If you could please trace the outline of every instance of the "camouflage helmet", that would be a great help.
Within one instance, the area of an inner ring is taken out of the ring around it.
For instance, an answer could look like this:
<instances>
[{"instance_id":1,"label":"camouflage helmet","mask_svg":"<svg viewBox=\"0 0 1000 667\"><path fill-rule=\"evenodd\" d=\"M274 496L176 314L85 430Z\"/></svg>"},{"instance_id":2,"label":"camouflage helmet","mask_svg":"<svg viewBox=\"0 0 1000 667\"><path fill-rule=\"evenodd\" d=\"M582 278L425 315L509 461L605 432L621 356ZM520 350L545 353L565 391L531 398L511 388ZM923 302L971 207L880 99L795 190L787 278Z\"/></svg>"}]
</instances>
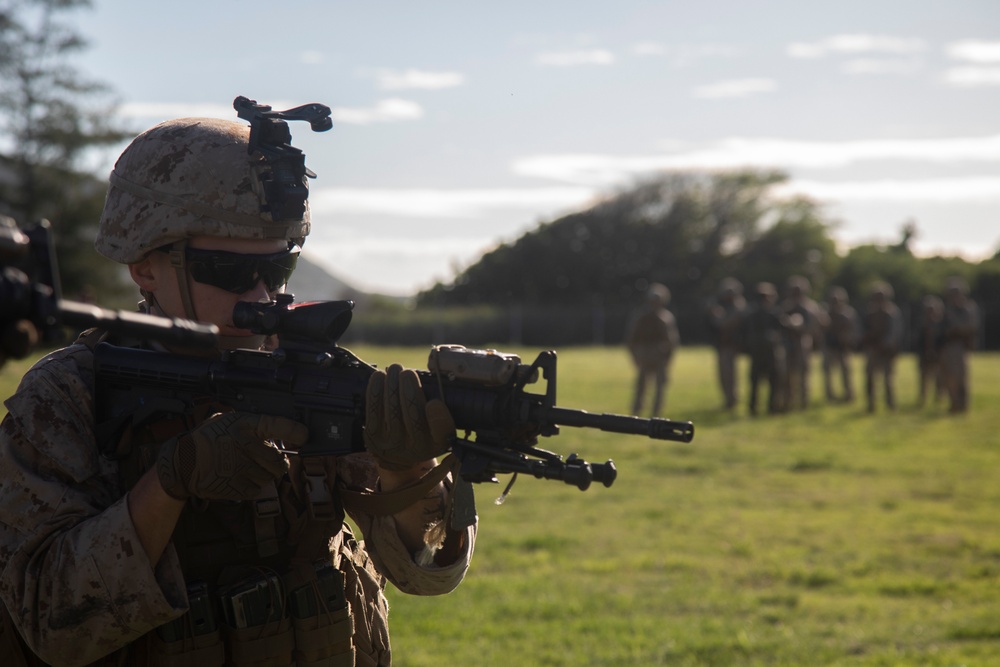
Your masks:
<instances>
[{"instance_id":1,"label":"camouflage helmet","mask_svg":"<svg viewBox=\"0 0 1000 667\"><path fill-rule=\"evenodd\" d=\"M754 293L761 297L777 297L777 291L773 283L767 282L760 282L755 285Z\"/></svg>"},{"instance_id":2,"label":"camouflage helmet","mask_svg":"<svg viewBox=\"0 0 1000 667\"><path fill-rule=\"evenodd\" d=\"M646 294L646 298L648 302L665 306L671 301L671 292L666 286L660 283L652 283L647 290Z\"/></svg>"},{"instance_id":3,"label":"camouflage helmet","mask_svg":"<svg viewBox=\"0 0 1000 667\"><path fill-rule=\"evenodd\" d=\"M960 276L952 276L947 279L945 287L945 293L957 293L963 295L967 295L969 292L969 287L967 282Z\"/></svg>"},{"instance_id":4,"label":"camouflage helmet","mask_svg":"<svg viewBox=\"0 0 1000 667\"><path fill-rule=\"evenodd\" d=\"M889 300L894 299L894 289L888 282L882 281L875 281L870 288L870 296L874 298L881 298Z\"/></svg>"},{"instance_id":5,"label":"camouflage helmet","mask_svg":"<svg viewBox=\"0 0 1000 667\"><path fill-rule=\"evenodd\" d=\"M735 278L731 277L727 277L720 282L719 289L719 295L725 297L735 297L743 295L743 286L741 282Z\"/></svg>"},{"instance_id":6,"label":"camouflage helmet","mask_svg":"<svg viewBox=\"0 0 1000 667\"><path fill-rule=\"evenodd\" d=\"M841 286L831 286L828 292L828 300L832 303L843 304L848 301L848 294L845 288Z\"/></svg>"},{"instance_id":7,"label":"camouflage helmet","mask_svg":"<svg viewBox=\"0 0 1000 667\"><path fill-rule=\"evenodd\" d=\"M300 218L275 221L267 210L261 179L268 170L267 162L259 152L248 153L250 127L234 121L205 118L184 118L164 122L138 135L120 156L110 176L110 184L95 243L97 251L118 263L138 262L153 249L195 236L206 236L251 239L285 238L301 245L311 229L308 202Z\"/></svg>"},{"instance_id":8,"label":"camouflage helmet","mask_svg":"<svg viewBox=\"0 0 1000 667\"><path fill-rule=\"evenodd\" d=\"M786 282L786 288L789 294L796 296L801 296L806 294L810 291L811 287L810 281L805 276L799 275L791 275Z\"/></svg>"}]
</instances>

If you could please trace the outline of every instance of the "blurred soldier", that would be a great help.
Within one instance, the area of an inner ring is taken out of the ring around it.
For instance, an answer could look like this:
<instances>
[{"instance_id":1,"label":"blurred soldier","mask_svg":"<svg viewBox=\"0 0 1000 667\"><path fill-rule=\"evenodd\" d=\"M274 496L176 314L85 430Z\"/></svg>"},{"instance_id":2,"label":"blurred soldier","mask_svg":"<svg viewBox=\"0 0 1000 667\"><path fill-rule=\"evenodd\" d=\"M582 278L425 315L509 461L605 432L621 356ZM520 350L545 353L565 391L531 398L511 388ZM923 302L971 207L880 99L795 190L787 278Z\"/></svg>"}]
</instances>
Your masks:
<instances>
[{"instance_id":1,"label":"blurred soldier","mask_svg":"<svg viewBox=\"0 0 1000 667\"><path fill-rule=\"evenodd\" d=\"M0 215L0 368L10 358L18 359L27 356L37 345L40 336L33 323L25 317L24 311L29 303L35 298L28 276L12 264L25 255L30 242L27 236L18 229L13 218Z\"/></svg>"},{"instance_id":2,"label":"blurred soldier","mask_svg":"<svg viewBox=\"0 0 1000 667\"><path fill-rule=\"evenodd\" d=\"M842 287L834 286L829 291L827 307L828 325L825 330L825 343L823 351L823 365L826 400L833 401L841 400L849 403L854 400L854 393L851 370L851 356L858 342L860 331L860 320L855 309L849 304L847 291ZM834 389L834 378L837 374L841 377L843 394L838 397Z\"/></svg>"},{"instance_id":3,"label":"blurred soldier","mask_svg":"<svg viewBox=\"0 0 1000 667\"><path fill-rule=\"evenodd\" d=\"M826 315L815 301L808 296L810 285L809 280L802 276L791 276L787 283L786 297L780 308L787 316L786 338L787 354L786 359L787 369L786 408L806 409L809 402L809 385L811 361L811 353L827 322Z\"/></svg>"},{"instance_id":4,"label":"blurred soldier","mask_svg":"<svg viewBox=\"0 0 1000 667\"><path fill-rule=\"evenodd\" d=\"M918 407L925 404L929 388L933 386L935 402L939 401L942 395L941 356L941 349L944 306L942 299L934 295L928 295L923 298L920 319L918 323L915 339L916 353L918 363L919 381Z\"/></svg>"},{"instance_id":5,"label":"blurred soldier","mask_svg":"<svg viewBox=\"0 0 1000 667\"><path fill-rule=\"evenodd\" d=\"M974 349L978 327L978 307L968 296L968 285L960 278L955 277L947 281L944 302L944 312L942 328L941 366L942 380L949 399L949 413L959 413L967 411L969 396L968 352Z\"/></svg>"},{"instance_id":6,"label":"blurred soldier","mask_svg":"<svg viewBox=\"0 0 1000 667\"><path fill-rule=\"evenodd\" d=\"M681 342L675 318L666 307L670 300L670 291L663 285L654 282L647 291L645 304L633 314L626 333L626 345L637 368L637 375L632 414L640 414L644 400L647 385L651 379L655 385L651 412L652 416L657 416L663 406L668 382L669 368L673 354Z\"/></svg>"},{"instance_id":7,"label":"blurred soldier","mask_svg":"<svg viewBox=\"0 0 1000 667\"><path fill-rule=\"evenodd\" d=\"M773 414L783 411L785 404L784 390L786 386L786 351L784 341L787 318L777 306L777 292L773 284L761 281L755 288L756 303L748 310L743 321L743 336L751 359L749 379L750 385L749 410L751 415L757 415L758 386L763 381L767 381L769 390L768 412Z\"/></svg>"},{"instance_id":8,"label":"blurred soldier","mask_svg":"<svg viewBox=\"0 0 1000 667\"><path fill-rule=\"evenodd\" d=\"M746 308L742 284L734 278L726 278L721 282L717 299L709 309L708 315L709 325L715 336L717 355L718 378L724 395L725 409L731 410L737 405L737 393L735 371L737 357L740 350L740 331L742 319L745 314Z\"/></svg>"},{"instance_id":9,"label":"blurred soldier","mask_svg":"<svg viewBox=\"0 0 1000 667\"><path fill-rule=\"evenodd\" d=\"M894 292L892 287L887 283L879 281L872 288L866 313L864 319L864 331L862 346L866 356L866 391L868 412L875 412L875 396L877 379L881 379L884 386L885 402L889 409L895 409L894 384L894 366L902 336L902 318L900 310L893 302Z\"/></svg>"}]
</instances>

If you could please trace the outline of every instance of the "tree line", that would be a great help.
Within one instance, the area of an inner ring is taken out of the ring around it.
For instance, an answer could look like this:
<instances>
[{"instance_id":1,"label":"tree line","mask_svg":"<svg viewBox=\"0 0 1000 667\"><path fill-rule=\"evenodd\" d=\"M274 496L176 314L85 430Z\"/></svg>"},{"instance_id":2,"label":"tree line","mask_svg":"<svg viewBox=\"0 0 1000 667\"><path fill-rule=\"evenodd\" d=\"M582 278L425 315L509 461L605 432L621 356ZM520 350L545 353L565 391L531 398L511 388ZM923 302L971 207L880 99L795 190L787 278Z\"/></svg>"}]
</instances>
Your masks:
<instances>
[{"instance_id":1,"label":"tree line","mask_svg":"<svg viewBox=\"0 0 1000 667\"><path fill-rule=\"evenodd\" d=\"M529 312L582 311L568 328L578 332L573 342L618 341L624 325L619 321L653 283L665 284L672 292L671 309L678 318L683 339L692 344L710 339L705 313L724 277L736 278L749 290L758 282L770 282L781 288L792 275L808 277L813 297L822 300L833 285L845 288L856 307L862 307L872 286L880 280L893 285L898 305L915 316L924 295L941 293L949 276L963 277L983 313L982 345L1000 348L1000 254L979 263L956 257L917 257L909 245L919 231L913 221L901 226L899 242L886 245L865 244L839 253L833 238L836 222L828 217L819 203L804 197L778 198L774 187L787 181L787 174L775 170L745 170L720 172L678 172L653 175L612 193L590 208L541 225L512 242L491 250L448 283L440 283L418 295L417 304L424 307L466 307L485 304L524 315ZM604 319L604 334L594 334L594 318Z\"/></svg>"},{"instance_id":2,"label":"tree line","mask_svg":"<svg viewBox=\"0 0 1000 667\"><path fill-rule=\"evenodd\" d=\"M914 224L904 227L896 245L859 245L840 255L831 235L836 225L816 202L803 197L778 198L773 191L789 177L781 171L760 169L723 172L680 172L651 175L611 193L591 207L538 226L515 241L496 247L453 278L417 295L416 310L402 309L391 300L372 298L350 334L386 343L420 343L450 340L536 344L619 343L628 313L652 282L669 286L684 341L696 344L709 338L704 312L723 278L736 277L748 289L763 280L780 286L792 275L807 276L817 299L833 284L846 289L857 307L875 280L890 282L903 309L913 309L924 295L939 293L949 275L964 277L982 311L984 346L1000 349L1000 255L976 264L957 257L917 258L908 246L917 230ZM132 135L117 123L110 89L75 70L72 60L87 44L74 28L73 13L90 7L90 0L13 0L0 3L0 139L0 212L28 225L45 216L53 222L64 293L73 298L91 291L102 305L123 308L135 292L118 267L100 257L91 246L108 184L81 169L81 158L92 149L111 146Z\"/></svg>"}]
</instances>

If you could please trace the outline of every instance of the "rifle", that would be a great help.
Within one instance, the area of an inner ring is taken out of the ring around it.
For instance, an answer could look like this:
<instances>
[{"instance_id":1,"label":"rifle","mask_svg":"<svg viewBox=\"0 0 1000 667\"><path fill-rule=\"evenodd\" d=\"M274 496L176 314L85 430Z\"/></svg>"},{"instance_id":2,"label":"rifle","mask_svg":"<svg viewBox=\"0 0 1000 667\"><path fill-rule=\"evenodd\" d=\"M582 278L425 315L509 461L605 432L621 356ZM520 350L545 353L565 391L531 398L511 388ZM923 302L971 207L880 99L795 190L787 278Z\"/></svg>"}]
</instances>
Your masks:
<instances>
[{"instance_id":1,"label":"rifle","mask_svg":"<svg viewBox=\"0 0 1000 667\"><path fill-rule=\"evenodd\" d=\"M6 356L20 358L28 355L37 344L55 345L66 341L66 326L106 328L124 336L157 340L168 344L192 348L208 348L216 346L218 327L176 318L166 318L135 312L109 310L89 304L62 299L59 275L51 223L44 219L35 225L21 229L10 217L0 216L0 347L0 361Z\"/></svg>"},{"instance_id":2,"label":"rifle","mask_svg":"<svg viewBox=\"0 0 1000 667\"><path fill-rule=\"evenodd\" d=\"M369 379L376 369L336 343L351 323L353 301L297 302L286 293L270 303L239 303L233 313L234 324L258 334L277 335L281 346L270 351L240 349L223 351L216 359L99 344L95 348L97 435L103 453L112 458L126 455L118 450L123 431L169 415L188 415L196 404L211 401L240 411L285 416L308 426L311 439L302 448L287 453L303 456L338 455L364 451L365 390ZM497 482L495 474L524 473L539 478L561 480L585 491L594 480L610 487L617 475L613 460L592 464L571 453L567 458L537 447L538 438L558 435L561 426L595 428L610 432L644 435L656 439L690 442L695 432L692 423L588 412L556 407L556 352L543 351L531 365L522 364L518 356L490 350L470 350L460 346L435 346L430 353L427 371L417 371L427 399L442 398L464 436L454 438L452 450L461 461L461 477L470 482ZM546 381L545 393L529 393L528 388L541 375Z\"/></svg>"}]
</instances>

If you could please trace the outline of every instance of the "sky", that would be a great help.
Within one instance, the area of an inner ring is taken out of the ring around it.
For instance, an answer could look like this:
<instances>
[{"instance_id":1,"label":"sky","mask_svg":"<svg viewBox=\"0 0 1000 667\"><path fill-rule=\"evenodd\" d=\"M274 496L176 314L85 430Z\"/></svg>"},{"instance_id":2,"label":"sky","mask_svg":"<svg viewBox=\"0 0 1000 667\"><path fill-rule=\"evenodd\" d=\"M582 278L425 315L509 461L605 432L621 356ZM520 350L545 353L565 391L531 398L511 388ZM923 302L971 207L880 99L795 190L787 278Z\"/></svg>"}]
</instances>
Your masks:
<instances>
[{"instance_id":1,"label":"sky","mask_svg":"<svg viewBox=\"0 0 1000 667\"><path fill-rule=\"evenodd\" d=\"M73 13L72 21L91 46L73 62L84 74L108 84L117 96L122 121L137 132L168 118L186 116L236 118L231 101L240 94L280 109L317 101L332 107L333 130L312 134L305 123L290 123L294 142L318 178L310 184L313 230L303 254L361 290L403 296L449 279L490 249L658 170L780 168L791 177L777 196L808 195L822 203L842 250L861 243L895 243L907 221L916 222L915 252L984 259L1000 249L1000 2L988 0L639 1L438 2L301 0L291 3L239 0L149 2L94 0L92 8ZM91 165L105 177L120 146Z\"/></svg>"}]
</instances>

